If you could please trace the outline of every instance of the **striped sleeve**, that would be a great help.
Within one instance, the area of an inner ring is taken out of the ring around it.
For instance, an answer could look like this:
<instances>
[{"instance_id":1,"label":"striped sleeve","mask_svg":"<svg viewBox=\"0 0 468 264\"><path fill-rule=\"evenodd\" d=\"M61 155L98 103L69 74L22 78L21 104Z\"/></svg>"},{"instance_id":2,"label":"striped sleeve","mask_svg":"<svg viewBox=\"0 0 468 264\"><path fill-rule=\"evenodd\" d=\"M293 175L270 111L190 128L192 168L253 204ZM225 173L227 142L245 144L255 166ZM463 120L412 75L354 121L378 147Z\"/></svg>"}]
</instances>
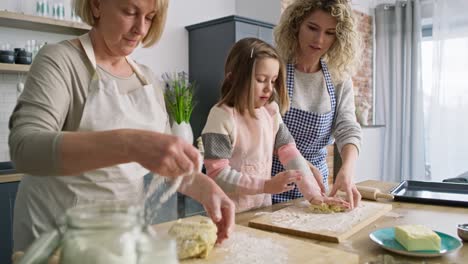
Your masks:
<instances>
[{"instance_id":1,"label":"striped sleeve","mask_svg":"<svg viewBox=\"0 0 468 264\"><path fill-rule=\"evenodd\" d=\"M226 109L216 106L211 109L205 127L202 132L202 138L204 149L204 163L209 177L213 178L218 185L227 193L250 194L258 194L263 192L265 180L251 177L243 174L230 166L230 161L234 148L236 136L235 133L235 123L232 112L227 111Z\"/></svg>"}]
</instances>

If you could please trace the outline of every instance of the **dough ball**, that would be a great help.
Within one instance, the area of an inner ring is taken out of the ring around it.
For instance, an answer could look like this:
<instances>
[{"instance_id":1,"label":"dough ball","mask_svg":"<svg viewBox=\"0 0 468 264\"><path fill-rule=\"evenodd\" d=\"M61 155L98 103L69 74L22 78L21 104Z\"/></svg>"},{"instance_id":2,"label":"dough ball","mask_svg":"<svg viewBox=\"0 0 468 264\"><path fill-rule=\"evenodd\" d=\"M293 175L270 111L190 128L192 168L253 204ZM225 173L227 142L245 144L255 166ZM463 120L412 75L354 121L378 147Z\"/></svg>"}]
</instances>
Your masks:
<instances>
[{"instance_id":1,"label":"dough ball","mask_svg":"<svg viewBox=\"0 0 468 264\"><path fill-rule=\"evenodd\" d=\"M199 222L187 222L179 220L169 229L169 234L175 238L177 243L177 248L178 258L181 260L191 258L206 258L213 248L217 239L217 226L210 220L203 220Z\"/></svg>"}]
</instances>

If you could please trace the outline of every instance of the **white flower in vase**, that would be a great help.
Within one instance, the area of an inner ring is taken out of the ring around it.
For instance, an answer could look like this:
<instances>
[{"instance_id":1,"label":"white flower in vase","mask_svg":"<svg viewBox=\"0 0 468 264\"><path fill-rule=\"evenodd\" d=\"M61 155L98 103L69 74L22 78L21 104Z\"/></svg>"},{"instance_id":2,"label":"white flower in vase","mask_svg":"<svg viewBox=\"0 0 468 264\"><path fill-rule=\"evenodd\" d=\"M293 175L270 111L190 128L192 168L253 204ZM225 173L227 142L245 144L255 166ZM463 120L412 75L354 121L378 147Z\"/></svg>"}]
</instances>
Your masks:
<instances>
[{"instance_id":1,"label":"white flower in vase","mask_svg":"<svg viewBox=\"0 0 468 264\"><path fill-rule=\"evenodd\" d=\"M193 134L190 122L190 118L195 105L193 98L195 84L191 84L188 80L188 74L184 72L170 74L166 73L161 76L164 81L166 86L164 95L167 109L170 116L173 122L172 127L172 134L181 137L191 144L193 144Z\"/></svg>"}]
</instances>

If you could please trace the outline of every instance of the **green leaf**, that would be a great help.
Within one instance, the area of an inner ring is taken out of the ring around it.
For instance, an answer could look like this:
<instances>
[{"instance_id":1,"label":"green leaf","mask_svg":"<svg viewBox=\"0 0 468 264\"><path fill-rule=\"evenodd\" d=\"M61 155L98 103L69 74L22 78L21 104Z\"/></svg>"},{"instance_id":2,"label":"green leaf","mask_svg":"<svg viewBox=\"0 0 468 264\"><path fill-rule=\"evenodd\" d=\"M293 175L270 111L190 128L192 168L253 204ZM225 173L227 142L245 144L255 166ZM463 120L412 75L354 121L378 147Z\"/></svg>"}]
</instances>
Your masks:
<instances>
[{"instance_id":1,"label":"green leaf","mask_svg":"<svg viewBox=\"0 0 468 264\"><path fill-rule=\"evenodd\" d=\"M165 100L168 112L172 119L179 124L182 122L189 122L192 113L195 106L195 102L193 100L193 93L195 89L195 84L188 82L188 75L184 72L170 74L168 73L163 73L162 77L166 85L166 89L164 95Z\"/></svg>"}]
</instances>

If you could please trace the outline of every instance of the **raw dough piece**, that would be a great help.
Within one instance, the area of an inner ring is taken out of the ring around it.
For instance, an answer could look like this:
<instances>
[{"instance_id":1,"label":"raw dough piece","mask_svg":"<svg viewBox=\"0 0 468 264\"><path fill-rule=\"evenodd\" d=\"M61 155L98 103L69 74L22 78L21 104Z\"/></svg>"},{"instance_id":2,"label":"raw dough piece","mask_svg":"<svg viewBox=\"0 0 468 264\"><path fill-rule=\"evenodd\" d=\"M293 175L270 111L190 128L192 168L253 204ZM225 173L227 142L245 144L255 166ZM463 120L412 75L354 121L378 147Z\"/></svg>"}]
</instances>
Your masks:
<instances>
[{"instance_id":1,"label":"raw dough piece","mask_svg":"<svg viewBox=\"0 0 468 264\"><path fill-rule=\"evenodd\" d=\"M327 214L339 212L344 212L345 210L346 209L338 205L331 205L324 203L323 203L319 205L313 204L312 203L309 207L311 213Z\"/></svg>"},{"instance_id":2,"label":"raw dough piece","mask_svg":"<svg viewBox=\"0 0 468 264\"><path fill-rule=\"evenodd\" d=\"M178 258L181 260L191 258L206 258L213 248L217 239L217 227L211 220L203 220L199 222L184 222L179 220L169 229L169 234L176 238Z\"/></svg>"}]
</instances>

